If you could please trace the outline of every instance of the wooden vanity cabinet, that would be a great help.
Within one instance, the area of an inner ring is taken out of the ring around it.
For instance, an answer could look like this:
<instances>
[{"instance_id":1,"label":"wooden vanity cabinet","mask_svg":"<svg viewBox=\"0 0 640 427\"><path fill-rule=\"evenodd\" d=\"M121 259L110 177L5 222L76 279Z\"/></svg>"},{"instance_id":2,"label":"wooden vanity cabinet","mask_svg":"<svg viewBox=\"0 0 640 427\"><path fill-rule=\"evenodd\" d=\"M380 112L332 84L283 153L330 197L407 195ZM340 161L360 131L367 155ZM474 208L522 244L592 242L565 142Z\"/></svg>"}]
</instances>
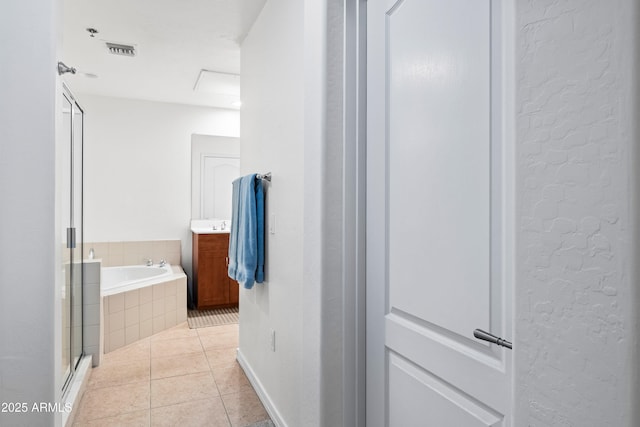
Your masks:
<instances>
[{"instance_id":1,"label":"wooden vanity cabinet","mask_svg":"<svg viewBox=\"0 0 640 427\"><path fill-rule=\"evenodd\" d=\"M238 306L238 297L239 291L237 282L229 278L227 273L229 233L205 234L192 233L192 262L194 282L193 286L194 298L197 309L205 309L221 307Z\"/></svg>"}]
</instances>

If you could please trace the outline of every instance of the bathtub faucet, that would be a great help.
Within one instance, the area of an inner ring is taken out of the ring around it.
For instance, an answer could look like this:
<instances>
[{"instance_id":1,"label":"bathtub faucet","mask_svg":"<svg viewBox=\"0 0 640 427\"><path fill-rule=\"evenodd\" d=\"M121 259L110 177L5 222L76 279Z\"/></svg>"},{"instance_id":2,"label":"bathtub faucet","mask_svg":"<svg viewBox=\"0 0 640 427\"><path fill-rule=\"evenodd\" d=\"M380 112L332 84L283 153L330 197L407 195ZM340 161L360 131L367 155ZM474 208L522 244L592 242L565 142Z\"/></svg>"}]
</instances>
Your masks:
<instances>
[{"instance_id":1,"label":"bathtub faucet","mask_svg":"<svg viewBox=\"0 0 640 427\"><path fill-rule=\"evenodd\" d=\"M166 262L163 258L161 261L160 259L159 266L160 267L164 267L166 264Z\"/></svg>"},{"instance_id":2,"label":"bathtub faucet","mask_svg":"<svg viewBox=\"0 0 640 427\"><path fill-rule=\"evenodd\" d=\"M145 261L146 266L152 266L153 264L153 260L151 259L146 259L146 263Z\"/></svg>"}]
</instances>

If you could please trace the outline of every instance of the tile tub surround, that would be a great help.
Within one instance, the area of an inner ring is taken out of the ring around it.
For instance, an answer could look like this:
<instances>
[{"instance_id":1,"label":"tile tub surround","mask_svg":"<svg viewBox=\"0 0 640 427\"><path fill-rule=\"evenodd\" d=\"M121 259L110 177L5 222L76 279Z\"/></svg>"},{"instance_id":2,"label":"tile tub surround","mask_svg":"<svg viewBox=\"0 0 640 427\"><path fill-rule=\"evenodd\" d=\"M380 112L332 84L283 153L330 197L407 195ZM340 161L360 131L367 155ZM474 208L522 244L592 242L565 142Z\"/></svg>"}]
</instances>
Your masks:
<instances>
[{"instance_id":1,"label":"tile tub surround","mask_svg":"<svg viewBox=\"0 0 640 427\"><path fill-rule=\"evenodd\" d=\"M86 355L92 356L92 366L95 367L101 363L103 351L103 337L104 331L103 326L103 322L100 321L103 316L103 312L102 299L100 295L100 282L101 276L100 272L101 264L99 260L91 260L85 259L83 264L85 281L82 300L83 306L83 350Z\"/></svg>"},{"instance_id":2,"label":"tile tub surround","mask_svg":"<svg viewBox=\"0 0 640 427\"><path fill-rule=\"evenodd\" d=\"M141 265L145 263L147 259L151 259L157 264L162 258L168 263L172 265L181 265L181 240L153 240L149 241L128 241L106 242L84 242L84 257L88 258L89 251L94 248L94 258L98 258L102 260L103 267L130 265Z\"/></svg>"},{"instance_id":3,"label":"tile tub surround","mask_svg":"<svg viewBox=\"0 0 640 427\"><path fill-rule=\"evenodd\" d=\"M74 325L74 336L82 335L82 345L84 354L92 357L92 363L94 367L100 364L102 352L101 337L102 300L100 294L101 265L99 260L92 260L84 259L82 263L78 262L71 264L67 261L64 265L66 286L73 288L73 310L64 310L64 336L71 337L70 313L82 313L82 321ZM69 350L70 340L66 338L63 342L65 352ZM73 273L73 283L68 283ZM80 280L84 279L84 285ZM82 275L80 272L82 267Z\"/></svg>"},{"instance_id":4,"label":"tile tub surround","mask_svg":"<svg viewBox=\"0 0 640 427\"><path fill-rule=\"evenodd\" d=\"M187 279L181 267L172 264L174 275L170 277L164 282L150 286L118 294L103 297L104 323L104 354L175 326L187 320Z\"/></svg>"}]
</instances>

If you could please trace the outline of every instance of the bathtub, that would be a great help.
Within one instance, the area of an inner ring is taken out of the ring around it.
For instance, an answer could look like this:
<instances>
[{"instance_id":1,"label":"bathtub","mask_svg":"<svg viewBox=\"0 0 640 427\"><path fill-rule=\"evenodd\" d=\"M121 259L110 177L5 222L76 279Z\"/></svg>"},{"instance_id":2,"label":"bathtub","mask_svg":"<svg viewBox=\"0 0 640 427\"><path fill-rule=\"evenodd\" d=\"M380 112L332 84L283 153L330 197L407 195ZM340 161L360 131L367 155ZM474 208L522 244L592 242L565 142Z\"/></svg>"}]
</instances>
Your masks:
<instances>
[{"instance_id":1,"label":"bathtub","mask_svg":"<svg viewBox=\"0 0 640 427\"><path fill-rule=\"evenodd\" d=\"M159 265L150 266L138 265L127 266L105 267L101 268L101 295L106 296L154 285L155 284L166 281L174 273L171 265L167 264L161 268Z\"/></svg>"},{"instance_id":2,"label":"bathtub","mask_svg":"<svg viewBox=\"0 0 640 427\"><path fill-rule=\"evenodd\" d=\"M187 320L187 299L186 276L180 266L171 265L159 266L133 265L135 266L101 267L100 293L102 297L103 318L103 344L104 354L177 325Z\"/></svg>"}]
</instances>

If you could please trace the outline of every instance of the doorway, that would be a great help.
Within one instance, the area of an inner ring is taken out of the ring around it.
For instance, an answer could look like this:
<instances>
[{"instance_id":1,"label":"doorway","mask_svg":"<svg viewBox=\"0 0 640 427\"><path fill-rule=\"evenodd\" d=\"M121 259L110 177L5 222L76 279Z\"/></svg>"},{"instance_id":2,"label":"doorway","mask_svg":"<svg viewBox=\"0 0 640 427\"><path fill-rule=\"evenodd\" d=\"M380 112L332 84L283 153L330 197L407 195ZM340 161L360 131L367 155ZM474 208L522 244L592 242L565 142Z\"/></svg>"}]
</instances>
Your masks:
<instances>
[{"instance_id":1,"label":"doorway","mask_svg":"<svg viewBox=\"0 0 640 427\"><path fill-rule=\"evenodd\" d=\"M229 278L227 269L229 234L232 215L232 182L240 176L240 138L194 134L191 138L191 230L192 262L186 268L190 271L188 315L190 325L205 324L216 324L220 321L226 321L228 316L232 316L237 323L239 303L239 291L238 284Z\"/></svg>"}]
</instances>

